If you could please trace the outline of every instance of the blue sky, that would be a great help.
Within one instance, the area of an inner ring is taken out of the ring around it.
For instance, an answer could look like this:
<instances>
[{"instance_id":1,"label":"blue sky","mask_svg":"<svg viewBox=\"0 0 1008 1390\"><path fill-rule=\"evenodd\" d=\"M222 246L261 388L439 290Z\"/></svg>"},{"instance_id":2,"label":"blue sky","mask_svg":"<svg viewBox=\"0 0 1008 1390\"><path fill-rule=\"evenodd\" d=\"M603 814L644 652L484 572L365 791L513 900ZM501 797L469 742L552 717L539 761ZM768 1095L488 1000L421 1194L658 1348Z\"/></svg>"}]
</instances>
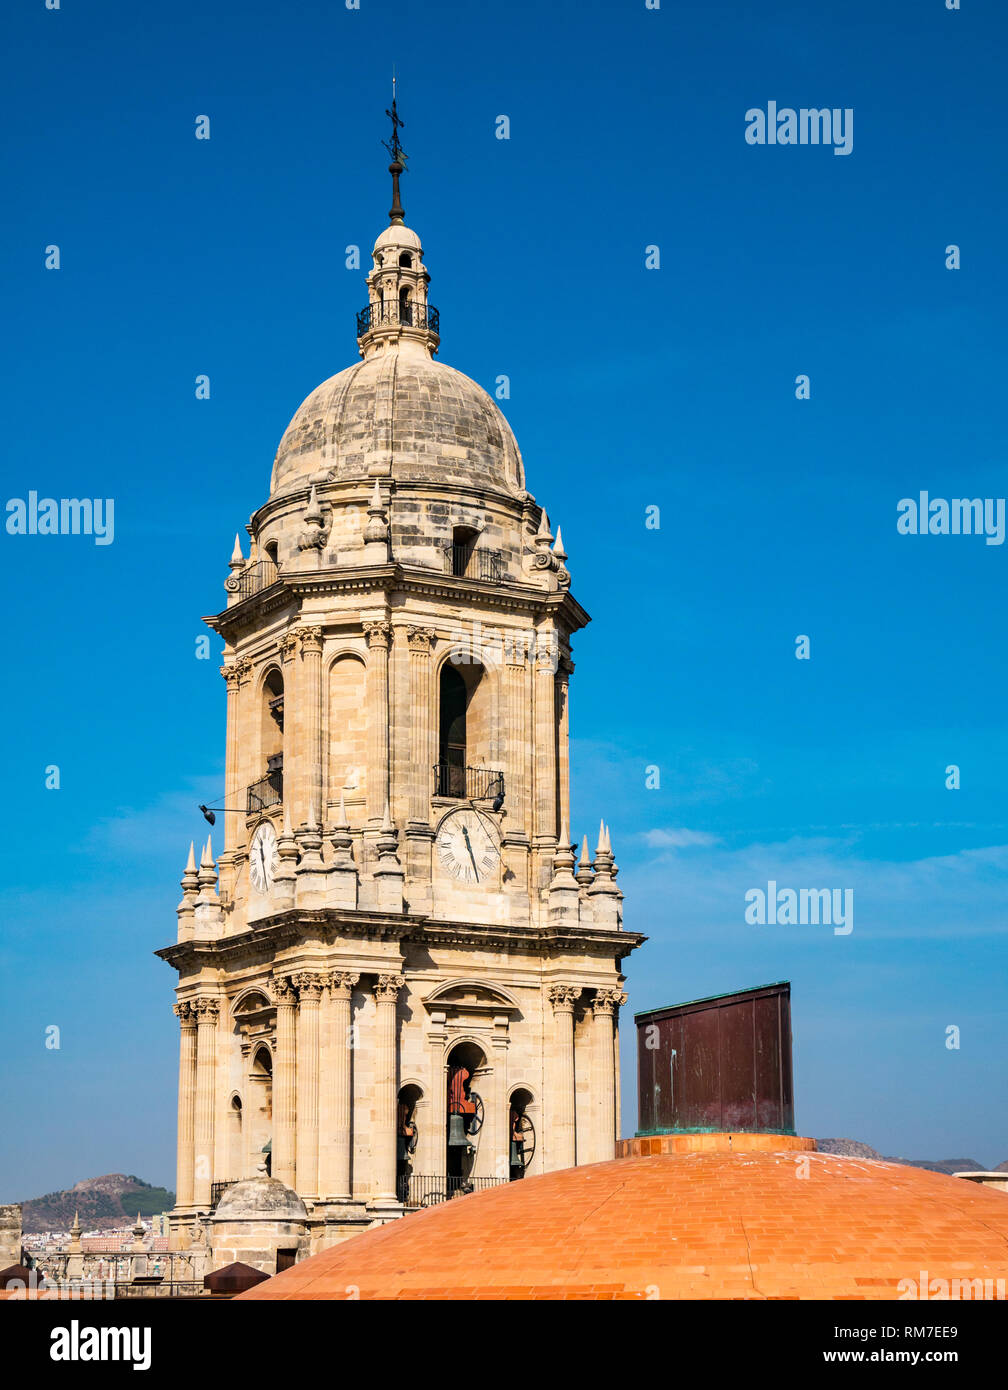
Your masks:
<instances>
[{"instance_id":1,"label":"blue sky","mask_svg":"<svg viewBox=\"0 0 1008 1390\"><path fill-rule=\"evenodd\" d=\"M566 3L473 7L389 4L73 5L49 13L40 2L3 15L6 214L0 227L4 499L39 494L115 498L115 541L0 535L6 618L7 787L0 966L5 1062L0 1089L0 1200L14 1200L114 1169L173 1184L177 1035L170 970L151 953L172 940L184 855L223 779L224 691L215 660L194 659L201 615L220 608L233 535L265 497L273 453L287 420L315 384L355 359L353 313L364 301L362 274L344 267L345 246L369 247L389 208L384 121L390 60L397 61L410 171L402 183L408 222L421 233L442 323L442 358L490 388L505 373L530 488L562 527L576 594L595 620L576 641L572 700L575 836L610 821L629 925L651 938L631 962L624 1039L624 1124L634 1125L632 1011L784 978L792 980L798 1131L859 1138L890 1154L1006 1160L1006 769L1004 601L1008 549L971 537L897 535L900 498L1005 496L1005 8L992 0L882 4ZM855 889L855 930L746 925L744 893L768 882ZM745 111L777 105L854 108L854 152L746 144ZM42 269L48 244L61 246L61 270ZM196 374L210 374L211 400L194 399ZM962 270L945 269L947 244L962 246ZM796 635L810 635L811 660L794 659ZM211 140L193 138L199 114L211 116ZM810 375L811 399L795 400L797 374ZM44 789L48 764L60 765L61 789ZM510 116L511 140L493 138L499 114ZM644 528L646 506L661 507L660 530ZM961 789L944 787L950 763L961 767Z\"/></svg>"}]
</instances>

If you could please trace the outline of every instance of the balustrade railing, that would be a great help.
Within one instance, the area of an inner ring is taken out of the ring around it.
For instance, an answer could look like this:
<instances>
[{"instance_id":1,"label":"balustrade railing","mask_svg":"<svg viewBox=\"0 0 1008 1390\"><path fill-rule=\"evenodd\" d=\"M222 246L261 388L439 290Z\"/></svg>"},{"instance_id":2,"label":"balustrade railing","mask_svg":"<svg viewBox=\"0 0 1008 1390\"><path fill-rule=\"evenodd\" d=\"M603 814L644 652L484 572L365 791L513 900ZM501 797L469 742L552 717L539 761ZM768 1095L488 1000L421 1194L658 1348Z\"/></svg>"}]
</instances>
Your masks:
<instances>
[{"instance_id":1,"label":"balustrade railing","mask_svg":"<svg viewBox=\"0 0 1008 1390\"><path fill-rule=\"evenodd\" d=\"M390 300L378 305L368 305L356 313L357 337L361 337L375 327L384 326L401 326L426 329L439 334L439 310L432 305L409 302L401 305L397 300Z\"/></svg>"},{"instance_id":2,"label":"balustrade railing","mask_svg":"<svg viewBox=\"0 0 1008 1390\"><path fill-rule=\"evenodd\" d=\"M409 1209L418 1209L438 1204L503 1184L507 1179L495 1177L464 1177L409 1174L400 1176L397 1180L397 1197Z\"/></svg>"},{"instance_id":3,"label":"balustrade railing","mask_svg":"<svg viewBox=\"0 0 1008 1390\"><path fill-rule=\"evenodd\" d=\"M279 572L278 567L272 560L266 558L247 566L238 577L238 585L237 589L238 601L242 601L268 587L276 581Z\"/></svg>"},{"instance_id":4,"label":"balustrade railing","mask_svg":"<svg viewBox=\"0 0 1008 1390\"><path fill-rule=\"evenodd\" d=\"M280 768L268 772L266 776L247 788L247 814L251 816L277 805L281 805L283 798L283 773Z\"/></svg>"},{"instance_id":5,"label":"balustrade railing","mask_svg":"<svg viewBox=\"0 0 1008 1390\"><path fill-rule=\"evenodd\" d=\"M472 800L495 799L499 794L503 799L504 787L504 777L501 771L484 767L466 767L443 761L433 765L434 779L434 796L451 799Z\"/></svg>"}]
</instances>

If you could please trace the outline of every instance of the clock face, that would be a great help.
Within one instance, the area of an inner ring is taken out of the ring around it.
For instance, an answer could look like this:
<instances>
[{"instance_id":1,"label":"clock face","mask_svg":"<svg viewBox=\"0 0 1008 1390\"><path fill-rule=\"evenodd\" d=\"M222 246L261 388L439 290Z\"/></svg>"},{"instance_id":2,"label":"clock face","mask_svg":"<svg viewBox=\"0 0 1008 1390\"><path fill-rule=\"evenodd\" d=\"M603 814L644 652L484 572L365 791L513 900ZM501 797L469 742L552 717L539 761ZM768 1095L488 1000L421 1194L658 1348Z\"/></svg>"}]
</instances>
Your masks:
<instances>
[{"instance_id":1,"label":"clock face","mask_svg":"<svg viewBox=\"0 0 1008 1390\"><path fill-rule=\"evenodd\" d=\"M258 826L252 838L249 849L249 871L252 884L259 893L265 893L272 887L279 864L276 833L272 824L266 820Z\"/></svg>"},{"instance_id":2,"label":"clock face","mask_svg":"<svg viewBox=\"0 0 1008 1390\"><path fill-rule=\"evenodd\" d=\"M460 809L449 814L442 823L437 835L436 843L439 860L444 869L456 879L465 883L478 883L496 879L499 853L491 825L473 809Z\"/></svg>"}]
</instances>

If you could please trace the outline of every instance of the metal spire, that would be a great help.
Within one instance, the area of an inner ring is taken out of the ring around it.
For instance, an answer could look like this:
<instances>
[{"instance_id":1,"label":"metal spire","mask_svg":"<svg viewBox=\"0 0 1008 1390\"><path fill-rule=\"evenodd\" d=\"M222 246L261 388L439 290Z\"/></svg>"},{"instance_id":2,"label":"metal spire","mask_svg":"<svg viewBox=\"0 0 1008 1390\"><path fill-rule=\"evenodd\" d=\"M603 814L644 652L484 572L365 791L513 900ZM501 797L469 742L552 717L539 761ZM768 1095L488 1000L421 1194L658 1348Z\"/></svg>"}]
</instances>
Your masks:
<instances>
[{"instance_id":1,"label":"metal spire","mask_svg":"<svg viewBox=\"0 0 1008 1390\"><path fill-rule=\"evenodd\" d=\"M386 108L386 114L392 122L391 140L382 142L391 157L389 168L393 181L393 205L389 213L391 225L403 225L404 210L401 203L399 184L399 177L406 169L407 155L399 142L399 130L405 126L397 115L396 92L396 79L393 72L393 95L391 109Z\"/></svg>"}]
</instances>

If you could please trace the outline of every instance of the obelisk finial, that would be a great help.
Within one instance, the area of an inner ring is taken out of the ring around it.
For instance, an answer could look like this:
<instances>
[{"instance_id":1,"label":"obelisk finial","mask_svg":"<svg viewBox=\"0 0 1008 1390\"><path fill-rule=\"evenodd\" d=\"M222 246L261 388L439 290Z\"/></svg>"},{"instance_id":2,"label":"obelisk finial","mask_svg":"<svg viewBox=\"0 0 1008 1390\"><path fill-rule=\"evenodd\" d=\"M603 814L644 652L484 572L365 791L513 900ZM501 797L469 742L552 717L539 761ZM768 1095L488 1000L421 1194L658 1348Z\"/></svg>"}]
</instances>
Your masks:
<instances>
[{"instance_id":1,"label":"obelisk finial","mask_svg":"<svg viewBox=\"0 0 1008 1390\"><path fill-rule=\"evenodd\" d=\"M392 158L389 168L393 181L393 205L389 213L391 225L403 225L404 210L401 203L399 184L399 177L405 171L407 156L399 141L399 130L405 126L397 115L396 92L396 79L393 73L393 95L391 109L386 108L386 114L392 122L391 140L382 142Z\"/></svg>"}]
</instances>

